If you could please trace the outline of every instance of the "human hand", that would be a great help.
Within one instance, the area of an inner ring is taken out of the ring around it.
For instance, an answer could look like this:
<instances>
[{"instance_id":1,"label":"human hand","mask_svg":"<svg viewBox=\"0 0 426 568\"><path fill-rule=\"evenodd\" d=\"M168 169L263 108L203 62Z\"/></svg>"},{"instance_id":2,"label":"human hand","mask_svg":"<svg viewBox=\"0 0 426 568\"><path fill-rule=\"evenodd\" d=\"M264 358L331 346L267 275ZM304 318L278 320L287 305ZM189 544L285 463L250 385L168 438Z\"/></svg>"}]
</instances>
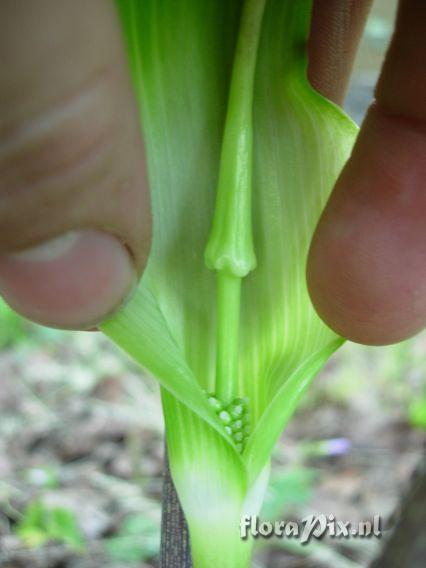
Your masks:
<instances>
[{"instance_id":1,"label":"human hand","mask_svg":"<svg viewBox=\"0 0 426 568\"><path fill-rule=\"evenodd\" d=\"M376 90L376 99L365 119L351 157L343 170L319 223L311 245L307 274L309 290L317 311L330 327L346 338L366 344L388 344L405 339L423 329L426 323L426 1L422 0L401 0L395 31ZM337 103L342 102L356 44L371 0L315 0L313 23L310 45L310 79L316 88Z\"/></svg>"},{"instance_id":2,"label":"human hand","mask_svg":"<svg viewBox=\"0 0 426 568\"><path fill-rule=\"evenodd\" d=\"M149 202L138 114L131 87L121 36L120 27L113 0L1 0L0 8L0 292L12 307L27 317L43 324L67 328L88 328L98 323L127 297L142 271L148 254L150 235Z\"/></svg>"},{"instance_id":3,"label":"human hand","mask_svg":"<svg viewBox=\"0 0 426 568\"><path fill-rule=\"evenodd\" d=\"M24 0L4 0L0 5L2 69L0 88L0 291L12 306L32 320L59 327L84 328L92 326L123 301L142 272L147 257L150 237L149 200L137 114L125 61L118 22L112 1L42 0L30 4ZM426 323L425 194L422 187L425 171L425 146L426 80L423 71L426 47L422 35L426 14L423 0L403 0L395 36L377 91L377 101L368 114L352 156L340 178L313 239L308 266L308 284L316 309L329 325L344 336L365 343L387 343L400 340L420 330ZM314 86L334 102L341 103L370 0L315 0L310 48L309 75ZM63 241L55 239L51 247L36 245L63 234ZM12 254L36 246L31 258L28 253Z\"/></svg>"}]
</instances>

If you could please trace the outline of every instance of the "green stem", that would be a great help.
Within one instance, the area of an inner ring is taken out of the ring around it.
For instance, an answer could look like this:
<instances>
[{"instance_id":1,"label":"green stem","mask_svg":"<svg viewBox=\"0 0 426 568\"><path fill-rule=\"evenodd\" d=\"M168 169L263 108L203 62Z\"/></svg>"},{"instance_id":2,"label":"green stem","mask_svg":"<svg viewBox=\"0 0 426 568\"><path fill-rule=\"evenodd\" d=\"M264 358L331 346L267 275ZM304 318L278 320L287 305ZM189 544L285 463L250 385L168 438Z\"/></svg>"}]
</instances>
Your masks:
<instances>
[{"instance_id":1,"label":"green stem","mask_svg":"<svg viewBox=\"0 0 426 568\"><path fill-rule=\"evenodd\" d=\"M239 328L240 320L240 306L241 278L235 276L224 271L217 273L217 342L216 365L216 395L223 403L228 404L237 396L238 364Z\"/></svg>"},{"instance_id":2,"label":"green stem","mask_svg":"<svg viewBox=\"0 0 426 568\"><path fill-rule=\"evenodd\" d=\"M234 61L223 141L222 146L217 195L212 227L205 253L205 259L208 267L217 271L217 343L216 366L216 394L224 403L228 403L237 395L241 281L256 265L251 217L253 122L252 112L255 69L261 26L266 0L246 0L243 10Z\"/></svg>"},{"instance_id":3,"label":"green stem","mask_svg":"<svg viewBox=\"0 0 426 568\"><path fill-rule=\"evenodd\" d=\"M246 276L256 265L253 241L251 206L252 183L253 109L253 94L256 59L262 20L266 0L246 0L242 16L234 61L222 147L216 201L211 230L205 252L205 260L208 267L218 271L225 270L241 278Z\"/></svg>"}]
</instances>

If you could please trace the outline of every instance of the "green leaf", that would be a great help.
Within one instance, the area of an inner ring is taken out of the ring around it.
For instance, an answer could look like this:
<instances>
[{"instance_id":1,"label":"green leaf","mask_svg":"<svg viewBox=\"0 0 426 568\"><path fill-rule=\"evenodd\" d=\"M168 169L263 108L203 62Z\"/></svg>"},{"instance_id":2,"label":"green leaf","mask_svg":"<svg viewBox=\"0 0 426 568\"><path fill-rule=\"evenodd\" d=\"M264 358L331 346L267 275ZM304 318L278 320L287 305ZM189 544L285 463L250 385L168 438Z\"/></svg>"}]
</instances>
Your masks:
<instances>
[{"instance_id":1,"label":"green leaf","mask_svg":"<svg viewBox=\"0 0 426 568\"><path fill-rule=\"evenodd\" d=\"M410 423L413 427L421 429L426 430L426 395L418 400L412 402L409 406L409 419Z\"/></svg>"},{"instance_id":2,"label":"green leaf","mask_svg":"<svg viewBox=\"0 0 426 568\"><path fill-rule=\"evenodd\" d=\"M26 338L27 332L26 332L24 320L5 303L0 296L0 349L12 345L14 345Z\"/></svg>"},{"instance_id":3,"label":"green leaf","mask_svg":"<svg viewBox=\"0 0 426 568\"><path fill-rule=\"evenodd\" d=\"M16 531L18 535L28 546L37 547L42 545L50 541L54 541L66 544L73 550L80 552L84 549L84 541L76 520L74 513L70 510L60 507L53 507L46 504L40 500L36 500L28 505L23 514L23 516L18 525Z\"/></svg>"},{"instance_id":4,"label":"green leaf","mask_svg":"<svg viewBox=\"0 0 426 568\"><path fill-rule=\"evenodd\" d=\"M143 515L133 515L124 520L117 535L106 540L105 545L107 551L112 560L124 562L130 565L134 564L139 565L141 561L145 561L158 555L160 546L160 533L159 526L150 519Z\"/></svg>"},{"instance_id":5,"label":"green leaf","mask_svg":"<svg viewBox=\"0 0 426 568\"><path fill-rule=\"evenodd\" d=\"M295 505L306 505L311 498L313 485L318 475L317 471L313 469L302 467L295 467L285 471L279 475L273 476L269 485L262 508L261 515L262 519L270 521L279 520L283 520L283 515L287 514L289 508Z\"/></svg>"}]
</instances>

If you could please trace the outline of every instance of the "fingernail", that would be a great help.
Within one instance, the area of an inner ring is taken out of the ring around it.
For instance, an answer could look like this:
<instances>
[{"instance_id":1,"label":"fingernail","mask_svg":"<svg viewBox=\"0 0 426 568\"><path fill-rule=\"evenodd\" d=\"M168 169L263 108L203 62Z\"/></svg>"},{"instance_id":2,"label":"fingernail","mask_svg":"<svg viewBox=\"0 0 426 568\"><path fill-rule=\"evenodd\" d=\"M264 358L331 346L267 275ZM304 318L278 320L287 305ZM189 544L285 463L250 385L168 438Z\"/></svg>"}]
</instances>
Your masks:
<instances>
[{"instance_id":1,"label":"fingernail","mask_svg":"<svg viewBox=\"0 0 426 568\"><path fill-rule=\"evenodd\" d=\"M95 326L120 306L132 292L137 282L136 272L131 258L126 248L112 235L96 230L87 229L69 232L18 253L0 256L0 294L13 309L27 318L41 324L56 327L72 329L85 329Z\"/></svg>"}]
</instances>

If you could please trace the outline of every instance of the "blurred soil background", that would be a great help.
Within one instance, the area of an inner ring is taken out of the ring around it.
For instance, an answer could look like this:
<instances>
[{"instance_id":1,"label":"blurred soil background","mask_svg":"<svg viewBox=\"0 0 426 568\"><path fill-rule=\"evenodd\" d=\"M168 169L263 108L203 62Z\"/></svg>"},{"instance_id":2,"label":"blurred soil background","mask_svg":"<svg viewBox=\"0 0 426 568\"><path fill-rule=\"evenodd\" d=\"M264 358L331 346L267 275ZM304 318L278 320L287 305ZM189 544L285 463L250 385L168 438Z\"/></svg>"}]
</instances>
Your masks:
<instances>
[{"instance_id":1,"label":"blurred soil background","mask_svg":"<svg viewBox=\"0 0 426 568\"><path fill-rule=\"evenodd\" d=\"M158 567L163 450L163 424L157 384L100 334L63 332L42 328L23 321L0 302L0 568L93 568ZM337 519L356 523L380 514L385 532L393 525L394 513L413 472L424 456L426 423L426 333L409 341L387 348L369 348L347 343L333 359L315 382L275 450L271 481L261 519L298 520L312 513L333 514ZM327 568L354 568L368 566L377 553L383 539L336 539L329 537L303 546L294 539L259 540L255 567ZM366 29L347 103L347 110L359 123L372 97L372 91L392 29L395 1L377 1Z\"/></svg>"}]
</instances>

